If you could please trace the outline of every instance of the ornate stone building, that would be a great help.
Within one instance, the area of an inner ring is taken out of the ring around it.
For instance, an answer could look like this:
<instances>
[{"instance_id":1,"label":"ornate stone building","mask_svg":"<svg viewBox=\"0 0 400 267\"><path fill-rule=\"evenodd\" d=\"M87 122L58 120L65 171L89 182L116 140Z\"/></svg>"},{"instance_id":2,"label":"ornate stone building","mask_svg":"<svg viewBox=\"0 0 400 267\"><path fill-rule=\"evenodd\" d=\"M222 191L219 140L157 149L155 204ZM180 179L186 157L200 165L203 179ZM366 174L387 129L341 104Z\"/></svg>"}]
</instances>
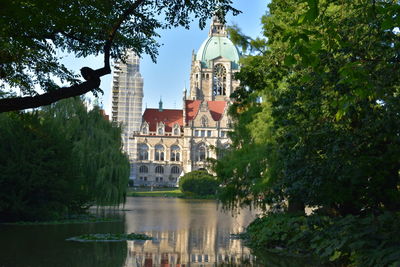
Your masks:
<instances>
[{"instance_id":1,"label":"ornate stone building","mask_svg":"<svg viewBox=\"0 0 400 267\"><path fill-rule=\"evenodd\" d=\"M163 109L161 99L158 109L147 108L144 112L140 131L130 137L137 147L137 151L133 161L135 165L132 177L136 185L152 185L175 186L180 176L190 171L207 168L207 158L218 158L215 147L225 147L229 145L229 140L227 134L231 128L227 110L231 100L229 96L239 85L239 81L233 79L234 73L239 70L239 51L228 37L226 27L215 18L213 18L208 36L201 46L197 53L193 53L192 58L189 95L184 89L183 96L183 110L169 109Z\"/></svg>"}]
</instances>

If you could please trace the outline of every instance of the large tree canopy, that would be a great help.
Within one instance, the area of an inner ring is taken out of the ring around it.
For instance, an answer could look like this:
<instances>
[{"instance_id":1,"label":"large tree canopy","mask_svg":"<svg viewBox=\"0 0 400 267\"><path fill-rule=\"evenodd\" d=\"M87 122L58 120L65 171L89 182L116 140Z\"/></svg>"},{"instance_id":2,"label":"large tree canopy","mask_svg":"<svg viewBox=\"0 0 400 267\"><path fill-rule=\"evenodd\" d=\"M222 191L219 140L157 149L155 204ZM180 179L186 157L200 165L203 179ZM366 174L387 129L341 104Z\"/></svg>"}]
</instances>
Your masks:
<instances>
[{"instance_id":1,"label":"large tree canopy","mask_svg":"<svg viewBox=\"0 0 400 267\"><path fill-rule=\"evenodd\" d=\"M263 199L276 203L284 199L294 200L312 206L327 207L342 215L381 209L396 210L400 209L399 174L400 166L398 158L400 151L399 128L400 49L399 16L400 4L396 1L311 1L304 2L275 0L270 3L270 14L263 18L264 33L268 40L250 41L245 37L236 38L240 43L258 48L259 54L244 59L242 68L238 76L244 89L235 92L236 101L230 112L236 119L236 127L232 137L235 149L217 164L216 171L225 184L225 196L230 202L246 203Z\"/></svg>"},{"instance_id":2,"label":"large tree canopy","mask_svg":"<svg viewBox=\"0 0 400 267\"><path fill-rule=\"evenodd\" d=\"M121 59L128 48L139 54L148 53L154 61L157 54L158 44L156 40L158 29L182 26L188 28L192 17L198 19L200 28L204 28L207 18L216 13L222 19L225 13L231 11L236 15L239 11L231 7L232 0L202 0L198 1L184 0L121 0L115 1L101 0L97 1L79 0L72 1L12 0L4 0L0 4L0 74L2 94L0 94L0 112L37 107L55 102L61 99L83 94L90 91L96 92L100 84L100 77L111 73L109 58ZM104 67L95 70L85 67L80 71L86 82L78 81L78 76L64 66L57 55L59 51L72 53L79 57L104 54ZM4 93L5 89L19 89L24 97L17 97ZM55 78L67 83L71 86L61 88L56 84ZM42 89L45 93L38 95L38 88Z\"/></svg>"},{"instance_id":3,"label":"large tree canopy","mask_svg":"<svg viewBox=\"0 0 400 267\"><path fill-rule=\"evenodd\" d=\"M283 252L316 254L324 263L331 261L341 266L394 266L400 263L398 249L400 244L398 223L400 207L400 137L400 32L400 3L396 0L272 0L269 9L270 13L263 17L264 39L254 40L236 33L236 41L258 54L244 58L238 78L243 88L235 92L235 102L229 110L235 119L235 131L231 134L233 146L214 166L222 185L219 190L224 203L232 206L254 204L273 209L265 217L255 220L248 229L252 246L263 250L279 248ZM304 206L315 207L313 215L304 217Z\"/></svg>"}]
</instances>

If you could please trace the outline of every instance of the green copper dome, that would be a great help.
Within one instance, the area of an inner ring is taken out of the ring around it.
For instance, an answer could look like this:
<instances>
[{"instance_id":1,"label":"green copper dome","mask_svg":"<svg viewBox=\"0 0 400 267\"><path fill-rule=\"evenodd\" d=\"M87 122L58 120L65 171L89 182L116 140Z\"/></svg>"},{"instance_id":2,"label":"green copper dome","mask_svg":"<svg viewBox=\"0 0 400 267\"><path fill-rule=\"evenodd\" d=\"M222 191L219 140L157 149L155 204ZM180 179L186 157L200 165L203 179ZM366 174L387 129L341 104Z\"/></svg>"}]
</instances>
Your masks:
<instances>
[{"instance_id":1,"label":"green copper dome","mask_svg":"<svg viewBox=\"0 0 400 267\"><path fill-rule=\"evenodd\" d=\"M232 62L232 69L238 69L239 63L239 59L240 55L238 50L231 40L224 36L210 36L204 41L196 55L196 60L200 60L203 68L210 68L210 61L220 56L226 58Z\"/></svg>"}]
</instances>

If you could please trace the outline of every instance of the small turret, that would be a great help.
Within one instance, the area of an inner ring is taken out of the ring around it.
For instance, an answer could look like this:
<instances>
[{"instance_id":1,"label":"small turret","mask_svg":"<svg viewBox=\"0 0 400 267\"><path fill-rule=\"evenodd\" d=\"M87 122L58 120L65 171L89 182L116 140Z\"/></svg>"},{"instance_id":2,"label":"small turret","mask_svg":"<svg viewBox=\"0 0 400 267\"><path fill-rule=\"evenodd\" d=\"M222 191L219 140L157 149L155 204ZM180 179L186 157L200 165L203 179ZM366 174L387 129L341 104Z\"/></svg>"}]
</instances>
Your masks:
<instances>
[{"instance_id":1,"label":"small turret","mask_svg":"<svg viewBox=\"0 0 400 267\"><path fill-rule=\"evenodd\" d=\"M182 107L183 113L183 122L186 127L186 105L187 93L186 84L183 90L183 99L182 97L183 103Z\"/></svg>"},{"instance_id":2,"label":"small turret","mask_svg":"<svg viewBox=\"0 0 400 267\"><path fill-rule=\"evenodd\" d=\"M221 23L217 16L213 16L212 21L210 27L209 34L210 38L212 36L216 36L227 37L227 32L225 24Z\"/></svg>"},{"instance_id":3,"label":"small turret","mask_svg":"<svg viewBox=\"0 0 400 267\"><path fill-rule=\"evenodd\" d=\"M163 110L163 103L161 98L160 96L159 107L159 111L162 112Z\"/></svg>"}]
</instances>

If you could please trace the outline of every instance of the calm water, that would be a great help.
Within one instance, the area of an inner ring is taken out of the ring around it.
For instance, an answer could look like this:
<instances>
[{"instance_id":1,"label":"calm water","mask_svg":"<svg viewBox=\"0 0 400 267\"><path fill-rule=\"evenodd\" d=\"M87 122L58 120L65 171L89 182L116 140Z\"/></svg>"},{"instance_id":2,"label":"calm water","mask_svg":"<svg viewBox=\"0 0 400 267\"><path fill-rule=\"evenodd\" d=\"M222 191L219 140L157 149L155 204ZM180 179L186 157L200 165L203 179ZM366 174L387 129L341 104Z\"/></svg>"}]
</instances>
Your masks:
<instances>
[{"instance_id":1,"label":"calm water","mask_svg":"<svg viewBox=\"0 0 400 267\"><path fill-rule=\"evenodd\" d=\"M294 266L283 259L268 258L269 264L256 264L256 259L240 240L230 239L230 234L239 232L255 218L255 213L248 210L242 210L239 215L232 217L230 213L225 213L217 209L217 203L213 201L188 200L173 198L128 198L124 210L113 212L112 216L120 218L119 222L84 224L28 226L0 225L0 267L30 267L44 266L54 267L59 266L72 267L76 266L117 267L158 266L170 267L175 266ZM83 243L66 241L66 238L88 233L132 233L146 233L156 239L151 241L101 242L91 242Z\"/></svg>"}]
</instances>

